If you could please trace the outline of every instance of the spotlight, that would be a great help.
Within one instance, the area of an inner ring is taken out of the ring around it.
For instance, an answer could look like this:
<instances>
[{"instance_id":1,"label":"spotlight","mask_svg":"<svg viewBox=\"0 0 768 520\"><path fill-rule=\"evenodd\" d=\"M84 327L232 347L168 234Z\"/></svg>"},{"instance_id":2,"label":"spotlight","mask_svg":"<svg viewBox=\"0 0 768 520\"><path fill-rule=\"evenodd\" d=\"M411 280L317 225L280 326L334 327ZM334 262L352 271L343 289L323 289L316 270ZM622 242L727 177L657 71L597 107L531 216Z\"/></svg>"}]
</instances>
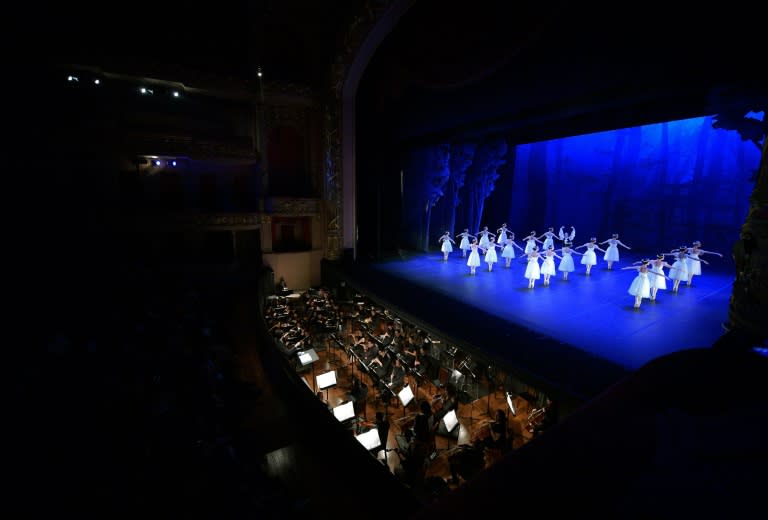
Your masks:
<instances>
[{"instance_id":1,"label":"spotlight","mask_svg":"<svg viewBox=\"0 0 768 520\"><path fill-rule=\"evenodd\" d=\"M96 85L100 85L100 79L94 79L94 84Z\"/></svg>"},{"instance_id":2,"label":"spotlight","mask_svg":"<svg viewBox=\"0 0 768 520\"><path fill-rule=\"evenodd\" d=\"M73 82L78 82L79 80L79 78L78 77L73 75L69 75L67 78L68 81Z\"/></svg>"},{"instance_id":3,"label":"spotlight","mask_svg":"<svg viewBox=\"0 0 768 520\"><path fill-rule=\"evenodd\" d=\"M257 77L261 78L263 74L262 75L262 71L261 67L258 67L257 70Z\"/></svg>"},{"instance_id":4,"label":"spotlight","mask_svg":"<svg viewBox=\"0 0 768 520\"><path fill-rule=\"evenodd\" d=\"M174 98L178 98L180 95L178 91L174 91L173 90L172 95Z\"/></svg>"},{"instance_id":5,"label":"spotlight","mask_svg":"<svg viewBox=\"0 0 768 520\"><path fill-rule=\"evenodd\" d=\"M139 89L141 94L146 95L152 95L154 91L145 87L142 87Z\"/></svg>"},{"instance_id":6,"label":"spotlight","mask_svg":"<svg viewBox=\"0 0 768 520\"><path fill-rule=\"evenodd\" d=\"M154 160L153 162L154 166L158 167L161 166L161 161L159 160Z\"/></svg>"},{"instance_id":7,"label":"spotlight","mask_svg":"<svg viewBox=\"0 0 768 520\"><path fill-rule=\"evenodd\" d=\"M176 160L172 160L167 163L172 167L176 167L177 166L177 162Z\"/></svg>"}]
</instances>

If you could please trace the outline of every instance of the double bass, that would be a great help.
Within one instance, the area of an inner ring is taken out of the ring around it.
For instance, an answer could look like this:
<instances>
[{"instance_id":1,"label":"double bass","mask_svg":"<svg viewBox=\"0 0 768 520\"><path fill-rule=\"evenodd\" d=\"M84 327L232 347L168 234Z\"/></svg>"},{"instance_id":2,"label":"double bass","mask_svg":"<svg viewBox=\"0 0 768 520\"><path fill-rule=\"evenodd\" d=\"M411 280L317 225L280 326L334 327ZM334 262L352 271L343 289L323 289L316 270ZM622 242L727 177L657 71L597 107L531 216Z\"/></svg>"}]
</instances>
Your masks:
<instances>
[{"instance_id":1,"label":"double bass","mask_svg":"<svg viewBox=\"0 0 768 520\"><path fill-rule=\"evenodd\" d=\"M536 427L540 425L546 416L547 411L546 408L542 407L543 408L533 409L528 415L525 428L531 434L535 433Z\"/></svg>"}]
</instances>

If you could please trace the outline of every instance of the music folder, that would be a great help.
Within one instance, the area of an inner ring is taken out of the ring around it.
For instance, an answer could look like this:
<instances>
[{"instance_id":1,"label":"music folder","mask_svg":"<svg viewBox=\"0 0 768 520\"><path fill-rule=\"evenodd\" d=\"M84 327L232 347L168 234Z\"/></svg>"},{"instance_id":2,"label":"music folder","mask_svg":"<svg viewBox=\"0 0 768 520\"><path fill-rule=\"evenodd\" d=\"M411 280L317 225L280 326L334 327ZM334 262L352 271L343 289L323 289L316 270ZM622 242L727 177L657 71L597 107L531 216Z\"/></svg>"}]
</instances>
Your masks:
<instances>
[{"instance_id":1,"label":"music folder","mask_svg":"<svg viewBox=\"0 0 768 520\"><path fill-rule=\"evenodd\" d=\"M458 419L454 409L450 411L450 412L446 413L442 420L444 423L448 432L451 432L458 424Z\"/></svg>"},{"instance_id":2,"label":"music folder","mask_svg":"<svg viewBox=\"0 0 768 520\"><path fill-rule=\"evenodd\" d=\"M317 354L314 349L307 349L309 350L302 351L298 353L298 357L302 365L305 366L310 364L319 360L319 356Z\"/></svg>"},{"instance_id":3,"label":"music folder","mask_svg":"<svg viewBox=\"0 0 768 520\"><path fill-rule=\"evenodd\" d=\"M403 406L407 406L413 400L414 396L413 392L411 390L409 385L406 385L398 394L398 396L403 405Z\"/></svg>"},{"instance_id":4,"label":"music folder","mask_svg":"<svg viewBox=\"0 0 768 520\"><path fill-rule=\"evenodd\" d=\"M512 414L512 415L516 417L517 413L517 411L513 401L512 396L508 391L506 394L506 400L509 408Z\"/></svg>"},{"instance_id":5,"label":"music folder","mask_svg":"<svg viewBox=\"0 0 768 520\"><path fill-rule=\"evenodd\" d=\"M341 422L345 421L354 417L355 415L353 402L349 401L333 408L333 413L336 418Z\"/></svg>"},{"instance_id":6,"label":"music folder","mask_svg":"<svg viewBox=\"0 0 768 520\"><path fill-rule=\"evenodd\" d=\"M333 370L316 376L316 380L318 388L322 390L337 384L336 376L336 372L337 371Z\"/></svg>"},{"instance_id":7,"label":"music folder","mask_svg":"<svg viewBox=\"0 0 768 520\"><path fill-rule=\"evenodd\" d=\"M357 435L356 438L367 450L372 450L381 446L381 442L377 428L373 428L368 431L364 433Z\"/></svg>"}]
</instances>

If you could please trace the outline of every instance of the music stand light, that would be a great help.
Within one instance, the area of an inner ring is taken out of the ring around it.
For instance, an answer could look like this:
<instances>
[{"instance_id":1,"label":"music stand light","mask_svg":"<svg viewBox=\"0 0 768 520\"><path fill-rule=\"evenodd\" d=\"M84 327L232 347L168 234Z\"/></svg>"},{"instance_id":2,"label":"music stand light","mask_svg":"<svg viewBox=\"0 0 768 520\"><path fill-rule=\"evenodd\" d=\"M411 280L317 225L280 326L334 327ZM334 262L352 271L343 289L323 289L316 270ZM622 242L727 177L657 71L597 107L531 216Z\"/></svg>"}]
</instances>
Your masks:
<instances>
[{"instance_id":1,"label":"music stand light","mask_svg":"<svg viewBox=\"0 0 768 520\"><path fill-rule=\"evenodd\" d=\"M444 415L443 419L442 419L445 425L447 431L450 433L459 423L458 419L456 415L455 410L452 410Z\"/></svg>"},{"instance_id":2,"label":"music stand light","mask_svg":"<svg viewBox=\"0 0 768 520\"><path fill-rule=\"evenodd\" d=\"M306 366L312 363L313 379L314 383L315 362L319 360L319 357L314 349L311 348L306 350L298 352L298 358L302 366ZM315 388L313 388L313 392L317 391L315 386Z\"/></svg>"},{"instance_id":3,"label":"music stand light","mask_svg":"<svg viewBox=\"0 0 768 520\"><path fill-rule=\"evenodd\" d=\"M368 431L364 433L357 435L356 439L369 451L377 448L381 446L381 442L377 428L373 428Z\"/></svg>"},{"instance_id":4,"label":"music stand light","mask_svg":"<svg viewBox=\"0 0 768 520\"><path fill-rule=\"evenodd\" d=\"M512 395L510 392L506 392L506 401L510 410L512 414L512 415L516 417L517 413L517 411L513 400Z\"/></svg>"},{"instance_id":5,"label":"music stand light","mask_svg":"<svg viewBox=\"0 0 768 520\"><path fill-rule=\"evenodd\" d=\"M333 408L333 413L339 422L343 422L354 417L355 415L353 403L351 400L347 402Z\"/></svg>"},{"instance_id":6,"label":"music stand light","mask_svg":"<svg viewBox=\"0 0 768 520\"><path fill-rule=\"evenodd\" d=\"M398 396L403 405L404 408L407 407L410 402L414 399L414 395L409 386L410 385L406 385L398 394Z\"/></svg>"}]
</instances>

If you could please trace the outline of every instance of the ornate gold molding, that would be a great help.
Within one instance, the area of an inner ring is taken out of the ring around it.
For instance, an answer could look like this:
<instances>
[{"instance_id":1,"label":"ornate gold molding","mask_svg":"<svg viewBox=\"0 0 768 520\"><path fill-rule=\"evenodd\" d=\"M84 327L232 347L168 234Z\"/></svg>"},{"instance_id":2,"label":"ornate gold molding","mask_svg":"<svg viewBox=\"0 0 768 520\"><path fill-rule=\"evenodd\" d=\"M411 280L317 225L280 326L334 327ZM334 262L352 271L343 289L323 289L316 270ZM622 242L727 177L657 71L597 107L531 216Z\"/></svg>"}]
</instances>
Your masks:
<instances>
[{"instance_id":1,"label":"ornate gold molding","mask_svg":"<svg viewBox=\"0 0 768 520\"><path fill-rule=\"evenodd\" d=\"M320 214L320 203L319 199L313 198L297 198L269 197L267 201L267 206L271 215L276 216L315 216Z\"/></svg>"}]
</instances>

